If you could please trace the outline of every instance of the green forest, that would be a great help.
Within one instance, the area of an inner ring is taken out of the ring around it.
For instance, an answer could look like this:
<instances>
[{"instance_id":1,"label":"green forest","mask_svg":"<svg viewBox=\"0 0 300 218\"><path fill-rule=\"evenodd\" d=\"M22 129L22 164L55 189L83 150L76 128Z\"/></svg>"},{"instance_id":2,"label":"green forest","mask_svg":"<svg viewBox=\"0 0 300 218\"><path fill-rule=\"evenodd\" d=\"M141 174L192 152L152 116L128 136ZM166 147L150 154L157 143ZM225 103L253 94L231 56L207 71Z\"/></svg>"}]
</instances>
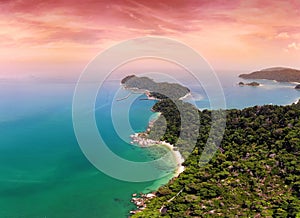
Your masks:
<instances>
[{"instance_id":1,"label":"green forest","mask_svg":"<svg viewBox=\"0 0 300 218\"><path fill-rule=\"evenodd\" d=\"M155 193L157 197L148 201L146 209L133 215L132 218L155 217L172 217L176 218L195 217L300 217L300 101L296 104L285 106L268 105L251 107L241 110L236 109L215 111L205 110L201 111L191 104L178 99L189 92L188 88L176 84L162 83L157 83L146 77L137 77L133 75L123 79L122 83L128 88L146 89L150 91L150 95L155 96L158 100L152 108L153 112L160 112L161 116L156 120L150 130L143 135L151 139L165 141L175 145L184 157L185 170L178 178L174 178L166 185L160 188ZM224 132L221 125L226 118L226 127ZM213 125L214 135L210 134ZM220 142L217 146L213 141ZM212 135L215 140L210 140Z\"/></svg>"},{"instance_id":2,"label":"green forest","mask_svg":"<svg viewBox=\"0 0 300 218\"><path fill-rule=\"evenodd\" d=\"M131 89L135 89L146 90L150 91L150 96L159 99L178 99L186 95L191 92L188 88L176 83L158 82L156 82L151 79L147 77L138 77L134 75L129 75L121 80L121 84L127 88Z\"/></svg>"},{"instance_id":3,"label":"green forest","mask_svg":"<svg viewBox=\"0 0 300 218\"><path fill-rule=\"evenodd\" d=\"M167 141L173 144L185 155L185 171L177 178L172 179L168 184L160 188L156 193L157 197L148 201L146 210L132 216L133 218L142 217L259 217L300 217L300 102L287 106L281 106L269 105L252 107L241 110L234 109L226 111L226 129L219 148L211 160L206 164L200 167L199 160L207 141L211 125L211 117L212 111L207 110L197 111L193 105L178 100L174 101L167 98L159 100L154 106L152 110L163 113L149 132L148 137ZM196 146L188 140L196 137ZM181 125L185 118L191 125ZM200 119L194 117L198 115ZM183 117L182 113L187 114Z\"/></svg>"},{"instance_id":4,"label":"green forest","mask_svg":"<svg viewBox=\"0 0 300 218\"><path fill-rule=\"evenodd\" d=\"M226 129L220 147L209 163L203 166L199 167L199 159L207 140L211 122L210 118L211 112L207 110L198 111L201 122L196 146L184 163L186 169L181 175L159 189L156 193L157 197L149 201L145 210L131 217L234 217L238 216L245 217L300 217L300 126L300 103L287 106L277 106L271 105L257 106L240 110L228 110ZM157 121L151 131L160 131L163 122L167 123L167 130L161 139L175 144L180 130L180 114L176 105L182 105L186 110L194 110L190 104L182 102L174 104L169 99L159 101L154 105L153 110L162 112L165 117ZM178 147L183 153L185 149L185 143L179 143ZM151 138L157 136L162 133L150 133ZM167 201L175 196L172 201ZM176 196L179 191L180 195Z\"/></svg>"}]
</instances>

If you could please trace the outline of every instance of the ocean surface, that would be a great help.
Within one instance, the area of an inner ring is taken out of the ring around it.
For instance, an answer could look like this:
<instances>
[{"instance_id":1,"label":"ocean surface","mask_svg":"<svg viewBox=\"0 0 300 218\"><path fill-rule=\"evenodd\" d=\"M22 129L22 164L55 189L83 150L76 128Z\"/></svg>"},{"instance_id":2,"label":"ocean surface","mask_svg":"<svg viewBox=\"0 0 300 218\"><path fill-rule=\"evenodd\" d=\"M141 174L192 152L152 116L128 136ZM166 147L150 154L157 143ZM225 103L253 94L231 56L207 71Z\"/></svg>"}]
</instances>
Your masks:
<instances>
[{"instance_id":1,"label":"ocean surface","mask_svg":"<svg viewBox=\"0 0 300 218\"><path fill-rule=\"evenodd\" d=\"M132 193L146 192L157 189L161 185L166 183L172 176L172 171L166 176L155 181L143 182L126 182L109 177L95 168L86 158L79 147L74 133L72 121L72 101L75 83L53 83L0 81L0 218L10 218L89 217L113 218L122 217L127 217L129 211L135 207L130 202ZM146 150L130 144L130 134L139 131L144 131L149 121L155 114L150 110L155 101L140 101L145 95L137 94L137 99L132 103L129 113L129 119L132 129L122 129L122 124L118 124L118 131L123 131L120 139L111 120L111 107L115 94L119 89L119 97L128 95L127 90L120 90L120 80L107 81L98 96L95 107L95 112L99 131L105 142L113 152L123 158L134 161L146 161L152 158ZM295 84L285 83L279 83L272 81L257 81L263 84L259 87L239 87L237 83L244 80L240 79L235 75L228 76L220 75L220 79L225 95L227 108L243 108L254 105L275 104L283 105L292 103L300 98L300 92L294 89ZM187 81L182 83L192 90L195 102L200 109L209 108L209 100L205 94L204 90L195 84ZM125 109L121 107L114 107L115 115Z\"/></svg>"}]
</instances>

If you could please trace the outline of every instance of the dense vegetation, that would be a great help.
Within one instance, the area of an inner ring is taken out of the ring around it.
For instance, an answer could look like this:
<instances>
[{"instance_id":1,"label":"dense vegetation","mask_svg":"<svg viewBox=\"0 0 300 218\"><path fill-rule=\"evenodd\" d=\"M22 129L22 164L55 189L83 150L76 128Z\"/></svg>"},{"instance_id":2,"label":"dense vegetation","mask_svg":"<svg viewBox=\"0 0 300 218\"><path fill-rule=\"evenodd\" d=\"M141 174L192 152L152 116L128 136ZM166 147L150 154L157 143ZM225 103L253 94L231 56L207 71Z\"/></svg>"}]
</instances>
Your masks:
<instances>
[{"instance_id":1,"label":"dense vegetation","mask_svg":"<svg viewBox=\"0 0 300 218\"><path fill-rule=\"evenodd\" d=\"M249 74L241 74L239 77L246 79L262 79L275 80L279 82L300 82L300 70L299 70L288 68L276 67L278 68L269 68L258 71L253 72Z\"/></svg>"},{"instance_id":2,"label":"dense vegetation","mask_svg":"<svg viewBox=\"0 0 300 218\"><path fill-rule=\"evenodd\" d=\"M168 98L173 99L178 99L182 97L183 97L191 91L187 88L181 85L175 83L159 82L161 83L155 82L151 79L147 77L138 77L134 75L131 75L126 77L120 82L127 88L131 88L138 89L147 90L150 92L150 96L159 99L164 99Z\"/></svg>"},{"instance_id":3,"label":"dense vegetation","mask_svg":"<svg viewBox=\"0 0 300 218\"><path fill-rule=\"evenodd\" d=\"M199 159L206 144L211 126L211 111L205 110L195 112L195 108L189 104L178 100L174 101L165 98L154 105L153 110L162 112L162 116L155 123L148 137L164 140L177 145L181 152L193 151L184 163L186 169L178 178L174 179L157 191L157 197L146 203L148 208L132 217L232 217L240 216L245 217L300 217L300 103L287 106L274 106L270 105L253 107L242 110L227 110L227 124L224 136L220 147L209 163L201 167L199 165ZM180 128L184 119L191 120L190 125ZM193 144L192 150L189 139L196 137L197 144ZM182 115L182 111L187 115L185 119ZM192 116L200 116L200 123L198 118Z\"/></svg>"},{"instance_id":4,"label":"dense vegetation","mask_svg":"<svg viewBox=\"0 0 300 218\"><path fill-rule=\"evenodd\" d=\"M201 164L200 157L206 156L210 158L209 152L215 150L212 143L208 143L212 123L211 116L218 117L217 111L199 111L192 105L179 100L189 90L184 87L176 91L175 84L157 83L146 77L129 76L121 81L128 88L147 89L160 100L153 106L153 110L162 114L153 126L146 136L152 139L166 141L175 145L186 158L184 164L186 168L184 172L157 191L157 197L149 201L144 211L133 215L133 217L240 217L300 217L300 103L287 106L257 106L241 110L227 110L226 129L221 144L213 158L205 165ZM216 133L221 132L221 123L214 123L215 138L222 137ZM174 94L170 94L169 86Z\"/></svg>"}]
</instances>

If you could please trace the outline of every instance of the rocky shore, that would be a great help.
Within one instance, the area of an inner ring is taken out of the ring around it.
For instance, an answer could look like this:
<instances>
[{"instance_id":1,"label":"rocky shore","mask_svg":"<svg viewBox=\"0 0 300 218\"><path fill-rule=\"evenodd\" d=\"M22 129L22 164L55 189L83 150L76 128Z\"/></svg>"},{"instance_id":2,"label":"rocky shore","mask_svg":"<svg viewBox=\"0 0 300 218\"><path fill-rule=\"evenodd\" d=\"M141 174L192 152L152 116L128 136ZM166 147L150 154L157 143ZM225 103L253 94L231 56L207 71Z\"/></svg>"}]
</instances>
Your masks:
<instances>
[{"instance_id":1,"label":"rocky shore","mask_svg":"<svg viewBox=\"0 0 300 218\"><path fill-rule=\"evenodd\" d=\"M173 178L177 177L183 172L185 168L182 164L184 161L184 159L181 154L176 148L175 150L173 145L167 142L154 140L147 138L148 134L151 130L155 121L156 120L151 120L153 121L150 121L148 126L146 132L132 134L130 137L131 137L131 144L135 144L141 147L145 148L151 146L164 146L168 148L172 153L177 164L177 167L175 172ZM135 192L132 196L131 202L135 204L137 208L138 209L130 211L130 214L135 214L144 210L147 206L146 202L150 199L156 197L155 193L142 194L141 192L138 196Z\"/></svg>"},{"instance_id":2,"label":"rocky shore","mask_svg":"<svg viewBox=\"0 0 300 218\"><path fill-rule=\"evenodd\" d=\"M131 143L132 144L136 144L140 146L141 147L147 147L155 145L159 145L160 143L159 141L151 140L153 139L148 139L145 137L145 133L136 133L130 136L132 140Z\"/></svg>"},{"instance_id":3,"label":"rocky shore","mask_svg":"<svg viewBox=\"0 0 300 218\"><path fill-rule=\"evenodd\" d=\"M142 211L143 210L147 207L146 202L151 199L157 196L153 193L144 194L142 193L138 194L134 193L133 195L132 193L132 197L131 202L135 204L137 208L136 210L132 210L131 209L130 214L135 214Z\"/></svg>"},{"instance_id":4,"label":"rocky shore","mask_svg":"<svg viewBox=\"0 0 300 218\"><path fill-rule=\"evenodd\" d=\"M159 101L166 96L173 98L182 100L191 96L190 90L187 88L177 84L161 83L156 83L152 80L148 78L144 77L139 78L133 75L131 75L124 78L121 82L124 88L130 90L134 92L138 91L143 93L148 97L140 100L155 100ZM154 146L164 146L170 150L176 162L176 170L174 173L173 178L178 177L180 173L184 171L184 167L182 164L184 161L184 159L179 151L171 144L164 141L159 141L148 138L150 131L153 126L156 119L150 121L147 128L145 132L137 133L131 135L131 144L137 145L143 148ZM132 196L131 202L136 205L137 209L130 211L130 214L135 214L143 210L147 207L146 202L150 199L156 197L155 193L141 194L136 194L135 192ZM168 93L164 95L159 95L159 90L163 90ZM126 99L127 96L123 98L120 100ZM157 115L160 116L160 114Z\"/></svg>"},{"instance_id":5,"label":"rocky shore","mask_svg":"<svg viewBox=\"0 0 300 218\"><path fill-rule=\"evenodd\" d=\"M167 147L172 153L174 157L177 164L177 169L174 176L175 177L179 176L180 173L184 171L184 166L182 166L182 164L184 161L184 159L179 151L171 144L167 142L163 141L158 141L146 138L147 134L148 133L136 133L132 135L131 136L131 140L132 138L131 144L136 144L140 146L141 147L147 147L155 145L161 145Z\"/></svg>"}]
</instances>

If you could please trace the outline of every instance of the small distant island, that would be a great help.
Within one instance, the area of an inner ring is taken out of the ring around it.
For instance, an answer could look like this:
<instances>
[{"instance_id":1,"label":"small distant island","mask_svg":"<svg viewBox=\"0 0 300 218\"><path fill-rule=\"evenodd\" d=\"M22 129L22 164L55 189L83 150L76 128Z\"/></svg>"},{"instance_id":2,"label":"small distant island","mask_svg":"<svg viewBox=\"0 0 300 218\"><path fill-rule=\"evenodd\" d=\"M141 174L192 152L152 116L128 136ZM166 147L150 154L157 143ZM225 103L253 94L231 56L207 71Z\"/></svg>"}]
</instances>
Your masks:
<instances>
[{"instance_id":1,"label":"small distant island","mask_svg":"<svg viewBox=\"0 0 300 218\"><path fill-rule=\"evenodd\" d=\"M258 71L253 72L249 74L243 74L239 75L240 78L247 79L260 79L275 80L279 82L300 82L300 70L290 68L280 67L272 67L274 68L269 68Z\"/></svg>"},{"instance_id":2,"label":"small distant island","mask_svg":"<svg viewBox=\"0 0 300 218\"><path fill-rule=\"evenodd\" d=\"M246 83L242 82L239 82L239 86L251 86L255 87L261 85L259 83L255 82Z\"/></svg>"}]
</instances>

